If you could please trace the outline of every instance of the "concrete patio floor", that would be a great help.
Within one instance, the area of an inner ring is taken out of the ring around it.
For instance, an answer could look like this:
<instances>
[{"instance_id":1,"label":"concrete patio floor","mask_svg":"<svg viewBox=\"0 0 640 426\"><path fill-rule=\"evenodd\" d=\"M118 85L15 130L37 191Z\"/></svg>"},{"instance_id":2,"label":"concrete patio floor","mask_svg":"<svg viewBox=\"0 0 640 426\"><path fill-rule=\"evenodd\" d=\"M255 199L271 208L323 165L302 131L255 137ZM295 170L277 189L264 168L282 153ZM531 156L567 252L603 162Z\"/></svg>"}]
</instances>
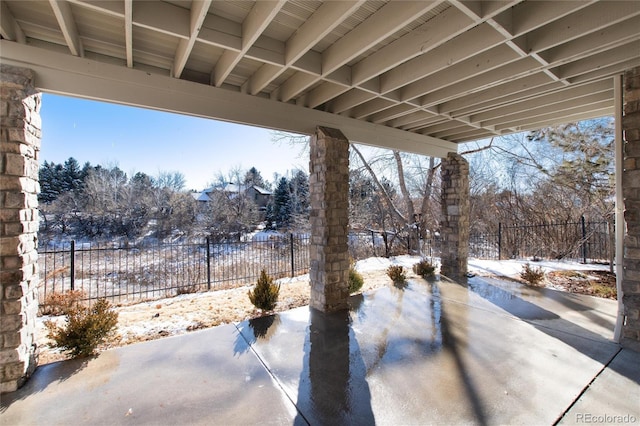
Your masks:
<instances>
[{"instance_id":1,"label":"concrete patio floor","mask_svg":"<svg viewBox=\"0 0 640 426\"><path fill-rule=\"evenodd\" d=\"M4 425L139 424L277 425L524 424L640 423L640 353L624 350L611 341L617 304L613 301L543 289L531 289L512 282L476 277L463 284L442 280L436 281L410 280L404 288L391 286L352 299L350 313L326 315L300 308L276 315L110 350L90 360L73 360L41 366L21 390L1 396L0 423Z\"/></svg>"}]
</instances>

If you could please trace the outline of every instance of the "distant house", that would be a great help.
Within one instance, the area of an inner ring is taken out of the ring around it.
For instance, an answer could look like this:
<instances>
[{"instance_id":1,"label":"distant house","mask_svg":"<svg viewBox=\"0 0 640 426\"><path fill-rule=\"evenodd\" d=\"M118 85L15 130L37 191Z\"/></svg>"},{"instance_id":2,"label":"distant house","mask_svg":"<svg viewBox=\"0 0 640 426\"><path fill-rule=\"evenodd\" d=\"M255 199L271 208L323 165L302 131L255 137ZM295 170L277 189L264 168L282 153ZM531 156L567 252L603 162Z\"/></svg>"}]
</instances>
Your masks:
<instances>
[{"instance_id":1,"label":"distant house","mask_svg":"<svg viewBox=\"0 0 640 426\"><path fill-rule=\"evenodd\" d=\"M243 193L253 200L260 209L264 210L271 200L273 196L272 192L256 185L246 185L231 183L225 183L208 188L200 192L191 193L196 201L206 203L212 200L211 194L212 194L218 191L224 192L232 197L238 194Z\"/></svg>"},{"instance_id":2,"label":"distant house","mask_svg":"<svg viewBox=\"0 0 640 426\"><path fill-rule=\"evenodd\" d=\"M247 195L262 209L266 207L273 198L273 193L270 191L255 185L251 185L246 191Z\"/></svg>"},{"instance_id":3,"label":"distant house","mask_svg":"<svg viewBox=\"0 0 640 426\"><path fill-rule=\"evenodd\" d=\"M202 191L203 192L191 192L191 195L196 201L204 203L211 201L211 199L206 192Z\"/></svg>"}]
</instances>

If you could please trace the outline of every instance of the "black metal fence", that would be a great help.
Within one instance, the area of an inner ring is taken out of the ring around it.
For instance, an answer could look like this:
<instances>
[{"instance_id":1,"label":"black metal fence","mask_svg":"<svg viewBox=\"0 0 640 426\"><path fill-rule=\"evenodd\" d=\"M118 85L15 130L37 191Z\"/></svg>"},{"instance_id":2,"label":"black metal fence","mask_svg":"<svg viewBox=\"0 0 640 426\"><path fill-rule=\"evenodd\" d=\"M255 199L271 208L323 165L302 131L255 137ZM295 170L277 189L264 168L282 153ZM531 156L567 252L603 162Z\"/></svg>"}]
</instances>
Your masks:
<instances>
[{"instance_id":1,"label":"black metal fence","mask_svg":"<svg viewBox=\"0 0 640 426\"><path fill-rule=\"evenodd\" d=\"M208 239L194 242L164 243L139 242L81 243L71 241L40 249L39 254L40 281L39 286L40 303L44 303L49 294L81 289L89 300L104 298L116 303L155 299L203 290L221 289L247 285L255 282L263 268L272 276L279 278L304 274L308 271L309 259L309 237L305 235L288 235L284 236L270 236L267 240L244 242L212 243Z\"/></svg>"},{"instance_id":2,"label":"black metal fence","mask_svg":"<svg viewBox=\"0 0 640 426\"><path fill-rule=\"evenodd\" d=\"M279 278L304 274L309 270L309 235L273 235L262 241L216 243L206 240L193 242L159 243L142 242L78 243L71 241L39 249L39 266L40 272L39 295L42 304L50 294L73 290L82 290L88 300L104 298L117 303L150 300L203 290L222 289L254 284L263 268L272 276ZM610 230L607 222L587 222L583 218L577 222L524 225L500 226L497 234L470 234L469 256L483 259L538 258L575 260L583 262L606 261L610 258ZM437 233L431 233L432 237L420 241L419 250L410 251L411 235L400 236L374 231L349 234L350 256L356 260L372 256L389 256L410 253L439 258L441 241Z\"/></svg>"},{"instance_id":3,"label":"black metal fence","mask_svg":"<svg viewBox=\"0 0 640 426\"><path fill-rule=\"evenodd\" d=\"M440 253L441 239L437 233L430 233L431 237L420 239L418 245L418 233L413 228L411 232L397 233L387 231L373 230L368 230L364 232L350 233L349 238L349 246L350 256L355 260L361 259L374 256L385 257L408 254L425 256L430 257L438 257Z\"/></svg>"},{"instance_id":4,"label":"black metal fence","mask_svg":"<svg viewBox=\"0 0 640 426\"><path fill-rule=\"evenodd\" d=\"M609 223L605 221L587 221L582 217L577 221L571 222L516 225L499 225L498 232L494 234L470 234L470 256L483 259L502 259L525 258L556 259L573 260L585 263L592 262L607 262L611 257L611 247Z\"/></svg>"}]
</instances>

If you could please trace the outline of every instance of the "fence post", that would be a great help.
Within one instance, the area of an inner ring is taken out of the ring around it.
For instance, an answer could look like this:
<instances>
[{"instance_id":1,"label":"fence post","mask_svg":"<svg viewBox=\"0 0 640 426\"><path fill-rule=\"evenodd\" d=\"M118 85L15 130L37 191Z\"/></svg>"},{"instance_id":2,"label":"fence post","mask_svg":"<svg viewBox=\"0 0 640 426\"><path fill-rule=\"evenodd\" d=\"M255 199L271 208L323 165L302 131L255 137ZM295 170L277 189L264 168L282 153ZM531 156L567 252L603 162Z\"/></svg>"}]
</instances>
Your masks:
<instances>
[{"instance_id":1,"label":"fence post","mask_svg":"<svg viewBox=\"0 0 640 426\"><path fill-rule=\"evenodd\" d=\"M502 260L502 254L501 256L502 250L502 223L499 222L498 231L498 260Z\"/></svg>"},{"instance_id":2,"label":"fence post","mask_svg":"<svg viewBox=\"0 0 640 426\"><path fill-rule=\"evenodd\" d=\"M207 285L209 292L211 289L211 262L210 245L210 241L209 237L206 237L206 251L207 271Z\"/></svg>"},{"instance_id":3,"label":"fence post","mask_svg":"<svg viewBox=\"0 0 640 426\"><path fill-rule=\"evenodd\" d=\"M587 255L586 234L586 226L585 219L584 215L581 216L582 236L582 247L583 263L586 264L587 262Z\"/></svg>"},{"instance_id":4,"label":"fence post","mask_svg":"<svg viewBox=\"0 0 640 426\"><path fill-rule=\"evenodd\" d=\"M75 290L75 240L71 240L70 253L70 288L72 291Z\"/></svg>"},{"instance_id":5,"label":"fence post","mask_svg":"<svg viewBox=\"0 0 640 426\"><path fill-rule=\"evenodd\" d=\"M375 234L373 230L370 230L371 234L372 242L372 247L373 255L376 256L375 241Z\"/></svg>"},{"instance_id":6,"label":"fence post","mask_svg":"<svg viewBox=\"0 0 640 426\"><path fill-rule=\"evenodd\" d=\"M290 235L290 245L291 265L291 277L293 278L295 275L295 271L294 252L294 240L292 232Z\"/></svg>"}]
</instances>

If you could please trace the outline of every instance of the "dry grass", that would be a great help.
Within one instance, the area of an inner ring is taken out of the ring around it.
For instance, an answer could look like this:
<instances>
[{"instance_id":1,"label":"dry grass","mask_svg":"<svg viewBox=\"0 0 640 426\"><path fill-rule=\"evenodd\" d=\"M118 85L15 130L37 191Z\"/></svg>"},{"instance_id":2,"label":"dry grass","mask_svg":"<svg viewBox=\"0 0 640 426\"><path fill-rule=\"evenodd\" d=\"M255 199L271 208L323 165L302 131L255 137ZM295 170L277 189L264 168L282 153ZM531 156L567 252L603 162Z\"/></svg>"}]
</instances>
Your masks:
<instances>
[{"instance_id":1,"label":"dry grass","mask_svg":"<svg viewBox=\"0 0 640 426\"><path fill-rule=\"evenodd\" d=\"M580 272L574 271L558 271L547 273L547 279L553 286L562 288L568 292L583 294L612 299L617 299L616 276L608 271L595 271L584 271Z\"/></svg>"},{"instance_id":2,"label":"dry grass","mask_svg":"<svg viewBox=\"0 0 640 426\"><path fill-rule=\"evenodd\" d=\"M136 304L115 307L119 315L118 322L118 331L115 337L100 348L106 349L183 333L194 330L243 321L263 315L261 311L253 307L247 295L250 285L228 289L190 294L158 300L151 300ZM597 295L600 290L591 288L593 284L615 289L615 276L607 272L593 271L582 273L572 273L561 271L547 274L549 283L570 292ZM281 312L309 304L309 282L300 280L285 281L281 285L279 301L274 312ZM362 272L364 284L361 291L365 292L390 285L386 270ZM40 364L66 359L65 356L49 348L43 327L39 331L38 344L41 349ZM590 281L589 285L577 285L577 281ZM418 275L408 272L408 278L414 278ZM577 280L578 277L584 277L584 280ZM182 328L176 327L178 322Z\"/></svg>"},{"instance_id":3,"label":"dry grass","mask_svg":"<svg viewBox=\"0 0 640 426\"><path fill-rule=\"evenodd\" d=\"M100 348L101 350L160 338L224 324L239 322L261 316L263 312L255 308L251 303L247 294L250 285L237 288L190 294L158 300L149 301L133 305L119 306L114 309L118 312L118 330L115 336ZM273 312L280 312L308 305L310 292L308 280L285 280L281 285L279 300ZM38 343L40 350L40 365L65 359L66 356L48 347L48 341L43 328L39 330ZM384 271L362 272L364 280L362 292L389 285L389 280ZM62 319L58 316L55 320Z\"/></svg>"}]
</instances>

